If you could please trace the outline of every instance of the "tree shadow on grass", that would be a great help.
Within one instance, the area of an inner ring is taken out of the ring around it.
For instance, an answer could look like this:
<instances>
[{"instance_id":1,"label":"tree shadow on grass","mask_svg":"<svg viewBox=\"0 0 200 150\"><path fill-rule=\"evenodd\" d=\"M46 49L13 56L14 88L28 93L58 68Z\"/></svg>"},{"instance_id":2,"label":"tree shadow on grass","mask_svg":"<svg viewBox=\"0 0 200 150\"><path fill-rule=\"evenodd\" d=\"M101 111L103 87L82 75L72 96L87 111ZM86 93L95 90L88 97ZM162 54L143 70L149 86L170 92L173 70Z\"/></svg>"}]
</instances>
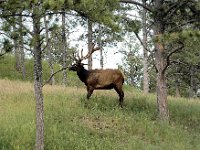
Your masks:
<instances>
[{"instance_id":1,"label":"tree shadow on grass","mask_svg":"<svg viewBox=\"0 0 200 150\"><path fill-rule=\"evenodd\" d=\"M0 141L0 149L3 149L1 150L6 149L4 150L14 149L14 148L9 142L2 139Z\"/></svg>"}]
</instances>

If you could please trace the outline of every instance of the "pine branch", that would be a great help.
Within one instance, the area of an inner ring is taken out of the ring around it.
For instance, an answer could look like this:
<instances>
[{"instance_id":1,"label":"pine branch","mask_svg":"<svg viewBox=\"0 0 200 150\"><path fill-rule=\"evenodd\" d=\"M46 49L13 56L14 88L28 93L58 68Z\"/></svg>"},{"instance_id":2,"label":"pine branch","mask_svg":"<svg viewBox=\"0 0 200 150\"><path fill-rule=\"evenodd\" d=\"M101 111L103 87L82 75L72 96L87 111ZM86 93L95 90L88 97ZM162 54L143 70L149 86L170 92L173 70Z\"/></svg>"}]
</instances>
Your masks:
<instances>
[{"instance_id":1,"label":"pine branch","mask_svg":"<svg viewBox=\"0 0 200 150\"><path fill-rule=\"evenodd\" d=\"M171 32L184 26L190 24L197 22L197 23L200 22L200 20L198 19L190 19L192 20L187 20L189 21L184 22L177 26L169 30L168 32Z\"/></svg>"},{"instance_id":2,"label":"pine branch","mask_svg":"<svg viewBox=\"0 0 200 150\"><path fill-rule=\"evenodd\" d=\"M5 19L11 17L20 17L18 16L27 17L33 17L29 14L24 14L16 13L14 14L4 14L1 16Z\"/></svg>"},{"instance_id":3,"label":"pine branch","mask_svg":"<svg viewBox=\"0 0 200 150\"><path fill-rule=\"evenodd\" d=\"M131 0L119 0L119 2L123 3L127 3L136 5L142 7L147 10L151 12L153 12L153 10L147 5L145 5L141 3Z\"/></svg>"},{"instance_id":4,"label":"pine branch","mask_svg":"<svg viewBox=\"0 0 200 150\"><path fill-rule=\"evenodd\" d=\"M0 35L6 36L6 37L10 38L10 36L3 32L0 32Z\"/></svg>"},{"instance_id":5,"label":"pine branch","mask_svg":"<svg viewBox=\"0 0 200 150\"><path fill-rule=\"evenodd\" d=\"M53 76L62 71L67 69L68 68L63 68L53 73L49 78L42 86L42 87L46 84L50 82L50 81L53 77Z\"/></svg>"},{"instance_id":6,"label":"pine branch","mask_svg":"<svg viewBox=\"0 0 200 150\"><path fill-rule=\"evenodd\" d=\"M184 5L188 3L190 1L186 1L184 2L180 3L182 2L178 2L173 5L165 12L164 16L168 16L164 19L166 21L170 19L178 9L182 7Z\"/></svg>"},{"instance_id":7,"label":"pine branch","mask_svg":"<svg viewBox=\"0 0 200 150\"><path fill-rule=\"evenodd\" d=\"M140 42L143 47L146 51L151 52L150 49L151 48L145 47L145 46L142 40L139 36L138 33L134 32L137 38Z\"/></svg>"},{"instance_id":8,"label":"pine branch","mask_svg":"<svg viewBox=\"0 0 200 150\"><path fill-rule=\"evenodd\" d=\"M166 59L167 61L167 65L166 63L164 70L163 68L163 72L165 72L167 68L170 64L170 57L175 53L183 49L184 48L184 44L180 41L179 40L179 44L181 44L181 46L177 48L170 53L168 55Z\"/></svg>"},{"instance_id":9,"label":"pine branch","mask_svg":"<svg viewBox=\"0 0 200 150\"><path fill-rule=\"evenodd\" d=\"M181 61L179 60L173 60L170 62L176 64L180 65L181 64L185 66L189 66L189 64Z\"/></svg>"},{"instance_id":10,"label":"pine branch","mask_svg":"<svg viewBox=\"0 0 200 150\"><path fill-rule=\"evenodd\" d=\"M3 52L5 53L1 53L0 56L1 57L7 53L8 52Z\"/></svg>"},{"instance_id":11,"label":"pine branch","mask_svg":"<svg viewBox=\"0 0 200 150\"><path fill-rule=\"evenodd\" d=\"M22 26L22 28L26 30L26 32L30 34L32 37L33 35L33 33L27 29L24 25L19 23L20 22L14 22L20 26ZM7 18L6 17L6 21L8 21L11 25L12 23L12 21Z\"/></svg>"}]
</instances>

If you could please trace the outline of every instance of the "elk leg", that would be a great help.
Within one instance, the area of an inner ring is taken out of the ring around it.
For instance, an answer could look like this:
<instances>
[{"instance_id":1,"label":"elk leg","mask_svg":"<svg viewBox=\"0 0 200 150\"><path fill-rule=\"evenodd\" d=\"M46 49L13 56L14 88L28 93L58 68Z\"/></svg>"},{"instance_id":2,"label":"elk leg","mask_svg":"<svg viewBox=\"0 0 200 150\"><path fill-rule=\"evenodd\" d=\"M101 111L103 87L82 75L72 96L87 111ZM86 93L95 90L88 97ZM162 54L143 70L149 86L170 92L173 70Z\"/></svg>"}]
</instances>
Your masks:
<instances>
[{"instance_id":1,"label":"elk leg","mask_svg":"<svg viewBox=\"0 0 200 150\"><path fill-rule=\"evenodd\" d=\"M122 109L123 105L124 101L123 103L124 96L124 92L121 90L120 98L119 102L120 100L120 104L119 104L121 107Z\"/></svg>"},{"instance_id":2,"label":"elk leg","mask_svg":"<svg viewBox=\"0 0 200 150\"><path fill-rule=\"evenodd\" d=\"M123 103L124 93L122 89L123 88L120 88L116 86L114 88L118 94L119 96L119 104L122 108L123 107Z\"/></svg>"},{"instance_id":3,"label":"elk leg","mask_svg":"<svg viewBox=\"0 0 200 150\"><path fill-rule=\"evenodd\" d=\"M87 98L88 100L91 96L94 90L92 87L87 87Z\"/></svg>"}]
</instances>

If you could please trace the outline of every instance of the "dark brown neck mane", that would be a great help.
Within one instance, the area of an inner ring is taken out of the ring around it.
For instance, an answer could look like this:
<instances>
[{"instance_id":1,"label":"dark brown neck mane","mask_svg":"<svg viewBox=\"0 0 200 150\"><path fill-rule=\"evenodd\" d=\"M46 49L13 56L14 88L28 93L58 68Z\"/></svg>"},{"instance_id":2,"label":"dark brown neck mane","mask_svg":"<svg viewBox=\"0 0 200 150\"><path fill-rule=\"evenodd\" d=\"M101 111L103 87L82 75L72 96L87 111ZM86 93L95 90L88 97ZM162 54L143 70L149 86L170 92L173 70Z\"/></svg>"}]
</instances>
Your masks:
<instances>
[{"instance_id":1,"label":"dark brown neck mane","mask_svg":"<svg viewBox=\"0 0 200 150\"><path fill-rule=\"evenodd\" d=\"M77 70L77 74L80 80L86 84L84 85L87 85L86 81L88 77L89 73L88 69L87 71L84 67L82 68L78 71Z\"/></svg>"}]
</instances>

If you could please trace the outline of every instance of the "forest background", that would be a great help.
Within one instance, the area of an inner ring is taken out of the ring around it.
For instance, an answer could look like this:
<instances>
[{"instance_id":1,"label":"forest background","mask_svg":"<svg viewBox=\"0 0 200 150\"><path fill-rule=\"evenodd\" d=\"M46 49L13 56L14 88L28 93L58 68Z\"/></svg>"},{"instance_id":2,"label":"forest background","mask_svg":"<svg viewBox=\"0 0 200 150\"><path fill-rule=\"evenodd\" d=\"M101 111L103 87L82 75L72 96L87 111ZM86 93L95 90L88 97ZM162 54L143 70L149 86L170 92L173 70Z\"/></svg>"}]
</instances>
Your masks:
<instances>
[{"instance_id":1,"label":"forest background","mask_svg":"<svg viewBox=\"0 0 200 150\"><path fill-rule=\"evenodd\" d=\"M83 0L37 1L39 0L21 1L4 0L0 1L1 21L1 27L0 31L1 35L1 59L10 51L15 59L15 69L20 72L24 81L27 77L25 63L26 61L25 56L29 54L32 60L34 69L33 70L34 89L36 104L36 140L36 147L43 148L43 133L44 129L43 110L43 87L46 83L43 78L42 60L46 60L49 64L50 80L47 79L48 83L52 85L58 83L53 76L57 71L54 66L58 64L58 70L63 72L62 84L67 86L68 83L67 68L73 61L72 54L80 52L80 46L70 46L71 41L70 36L79 24L87 30L80 36L79 40L87 44L89 50L94 41L100 48L100 66L104 69L104 65L103 50L107 47L117 47L119 42L123 42L123 48L118 48L119 50L115 52L123 55L123 63L118 66L124 73L126 77L126 84L134 86L144 90L144 93L152 92L156 92L157 98L158 118L163 121L169 121L170 116L169 113L167 95L173 95L193 98L197 98L200 81L199 46L200 1L194 0L166 0L139 1L129 0L113 0L105 1ZM88 69L92 69L93 63L92 57L88 59ZM137 11L139 16L135 16L134 11ZM143 49L142 56L139 49ZM139 44L134 41L138 40Z\"/></svg>"}]
</instances>

